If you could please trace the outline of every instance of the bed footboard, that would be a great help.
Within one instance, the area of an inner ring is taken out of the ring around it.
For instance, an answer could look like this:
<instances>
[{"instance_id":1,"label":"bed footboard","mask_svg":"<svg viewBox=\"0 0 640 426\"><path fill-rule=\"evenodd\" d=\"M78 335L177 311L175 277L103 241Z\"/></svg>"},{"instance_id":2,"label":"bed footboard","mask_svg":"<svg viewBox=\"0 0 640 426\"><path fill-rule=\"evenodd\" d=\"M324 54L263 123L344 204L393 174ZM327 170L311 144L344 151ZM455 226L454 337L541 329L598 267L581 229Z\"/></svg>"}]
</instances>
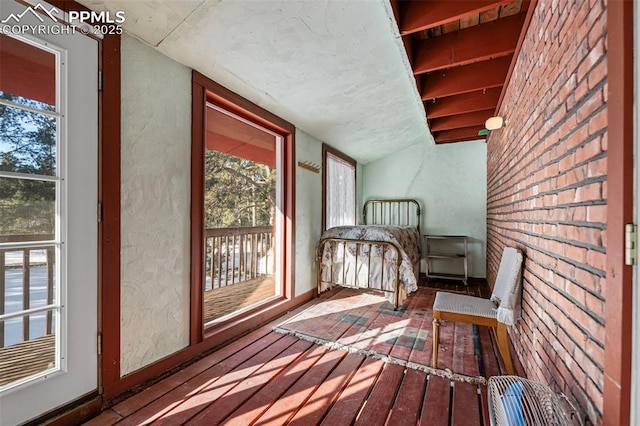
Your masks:
<instances>
[{"instance_id":1,"label":"bed footboard","mask_svg":"<svg viewBox=\"0 0 640 426\"><path fill-rule=\"evenodd\" d=\"M324 285L330 287L337 285L345 287L368 289L394 294L394 309L398 309L400 302L400 295L403 284L400 279L400 269L402 261L401 248L394 243L381 241L333 238L321 239L318 247L316 256L317 268L317 293L321 293ZM385 289L385 280L392 279L392 289ZM389 265L393 266L391 278L385 271ZM394 261L386 259L389 255ZM338 265L334 270L334 264Z\"/></svg>"}]
</instances>

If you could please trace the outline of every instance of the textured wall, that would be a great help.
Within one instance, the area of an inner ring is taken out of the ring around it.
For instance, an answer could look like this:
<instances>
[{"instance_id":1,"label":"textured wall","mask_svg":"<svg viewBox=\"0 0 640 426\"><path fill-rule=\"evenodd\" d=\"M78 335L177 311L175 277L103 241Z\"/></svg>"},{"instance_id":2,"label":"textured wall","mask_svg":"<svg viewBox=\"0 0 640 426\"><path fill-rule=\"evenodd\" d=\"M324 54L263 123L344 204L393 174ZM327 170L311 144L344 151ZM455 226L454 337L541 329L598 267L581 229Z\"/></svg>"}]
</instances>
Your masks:
<instances>
[{"instance_id":1,"label":"textured wall","mask_svg":"<svg viewBox=\"0 0 640 426\"><path fill-rule=\"evenodd\" d=\"M606 7L602 0L555 1L539 0L501 109L509 122L503 130L491 133L488 142L488 275L490 284L494 282L504 245L517 246L525 251L523 291L523 320L511 331L515 347L529 377L547 383L569 395L596 424L602 421L603 358L605 325L603 288L605 284L607 171L607 114Z\"/></svg>"},{"instance_id":2,"label":"textured wall","mask_svg":"<svg viewBox=\"0 0 640 426\"><path fill-rule=\"evenodd\" d=\"M419 144L364 166L363 171L363 198L417 198L423 207L422 215L421 232L433 234L460 234L469 236L470 251L469 268L469 276L485 278L486 214L486 145L482 142L467 142L447 145ZM452 266L448 269L452 272L460 271L460 266ZM438 265L440 271L448 270L446 265Z\"/></svg>"},{"instance_id":3,"label":"textured wall","mask_svg":"<svg viewBox=\"0 0 640 426\"><path fill-rule=\"evenodd\" d=\"M122 99L121 248L121 374L125 375L187 346L189 341L190 279L190 163L191 141L191 73L189 69L172 61L136 40L125 35L122 39Z\"/></svg>"},{"instance_id":4,"label":"textured wall","mask_svg":"<svg viewBox=\"0 0 640 426\"><path fill-rule=\"evenodd\" d=\"M322 173L314 173L300 167L296 167L296 238L295 247L296 251L295 258L296 267L295 272L295 296L300 295L316 288L316 269L315 254L322 228ZM309 161L319 165L322 165L322 143L316 139L300 130L296 130L296 166L298 161Z\"/></svg>"}]
</instances>

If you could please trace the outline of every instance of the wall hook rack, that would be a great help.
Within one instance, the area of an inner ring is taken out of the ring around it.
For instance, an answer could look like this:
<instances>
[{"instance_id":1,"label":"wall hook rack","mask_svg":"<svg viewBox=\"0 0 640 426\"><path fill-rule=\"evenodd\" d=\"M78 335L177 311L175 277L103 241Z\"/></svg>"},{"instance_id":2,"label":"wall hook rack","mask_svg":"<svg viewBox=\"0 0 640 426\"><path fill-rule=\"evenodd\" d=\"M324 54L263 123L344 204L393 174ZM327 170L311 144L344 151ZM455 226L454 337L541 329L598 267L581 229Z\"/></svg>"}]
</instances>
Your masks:
<instances>
[{"instance_id":1,"label":"wall hook rack","mask_svg":"<svg viewBox=\"0 0 640 426\"><path fill-rule=\"evenodd\" d=\"M315 173L319 173L321 169L321 166L315 163L309 161L305 161L303 162L298 162L298 166L307 170L311 171Z\"/></svg>"}]
</instances>

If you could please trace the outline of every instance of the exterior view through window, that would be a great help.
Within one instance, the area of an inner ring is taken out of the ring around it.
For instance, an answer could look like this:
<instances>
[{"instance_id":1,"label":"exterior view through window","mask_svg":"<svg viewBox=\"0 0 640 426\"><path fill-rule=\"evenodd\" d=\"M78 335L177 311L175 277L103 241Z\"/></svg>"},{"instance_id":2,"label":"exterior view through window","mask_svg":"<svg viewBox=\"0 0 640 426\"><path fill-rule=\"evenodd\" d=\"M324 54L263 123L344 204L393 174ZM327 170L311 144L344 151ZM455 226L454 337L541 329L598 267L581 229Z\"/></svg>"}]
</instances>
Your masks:
<instances>
[{"instance_id":1,"label":"exterior view through window","mask_svg":"<svg viewBox=\"0 0 640 426\"><path fill-rule=\"evenodd\" d=\"M276 274L279 254L276 245L279 228L277 217L281 211L279 191L279 153L282 143L282 137L215 105L208 103L206 113L206 138L204 182L205 253L204 306L203 315L205 324L220 320L278 295Z\"/></svg>"},{"instance_id":2,"label":"exterior view through window","mask_svg":"<svg viewBox=\"0 0 640 426\"><path fill-rule=\"evenodd\" d=\"M46 371L59 368L59 358L56 354L60 320L59 283L60 231L58 219L61 207L60 175L58 158L61 121L60 108L56 101L58 55L43 48L0 34L0 62L3 68L0 79L0 359L6 361L19 352L23 360L19 369L10 368L10 363L0 362L0 391ZM24 80L23 75L29 75L29 80Z\"/></svg>"},{"instance_id":3,"label":"exterior view through window","mask_svg":"<svg viewBox=\"0 0 640 426\"><path fill-rule=\"evenodd\" d=\"M350 225L356 225L356 172L355 163L329 151L325 151L325 229L337 226Z\"/></svg>"}]
</instances>

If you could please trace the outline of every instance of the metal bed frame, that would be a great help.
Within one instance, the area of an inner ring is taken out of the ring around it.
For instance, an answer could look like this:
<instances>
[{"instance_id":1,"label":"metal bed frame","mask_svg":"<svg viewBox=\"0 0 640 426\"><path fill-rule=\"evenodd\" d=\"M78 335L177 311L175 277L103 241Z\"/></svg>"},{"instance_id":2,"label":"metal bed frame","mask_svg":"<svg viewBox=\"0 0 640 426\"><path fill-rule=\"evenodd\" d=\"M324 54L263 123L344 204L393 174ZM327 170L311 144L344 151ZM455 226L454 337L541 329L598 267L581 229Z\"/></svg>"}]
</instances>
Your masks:
<instances>
[{"instance_id":1,"label":"metal bed frame","mask_svg":"<svg viewBox=\"0 0 640 426\"><path fill-rule=\"evenodd\" d=\"M386 250L394 250L396 257L394 290L395 300L394 309L398 310L401 285L400 278L400 268L402 260L401 249L396 243L368 240L333 238L326 238L320 240L316 254L317 270L317 294L321 294L322 276L323 268L322 261L325 245L330 244L343 244L343 265L346 255L347 245L355 245L355 262L357 263L362 246L368 246L368 251L364 261L368 263L367 288L387 293L393 292L379 288L371 288L371 255L373 246L382 247L382 259L383 265L380 279L381 285L384 281L384 267ZM421 211L420 204L414 199L372 199L365 202L363 209L363 220L365 225L383 225L416 226L419 234L420 228L420 219ZM328 284L361 289L366 287L361 287L353 283L348 283L346 279L346 271L343 267L342 280L333 280L333 271L330 272L331 280ZM415 223L411 218L415 215Z\"/></svg>"}]
</instances>

